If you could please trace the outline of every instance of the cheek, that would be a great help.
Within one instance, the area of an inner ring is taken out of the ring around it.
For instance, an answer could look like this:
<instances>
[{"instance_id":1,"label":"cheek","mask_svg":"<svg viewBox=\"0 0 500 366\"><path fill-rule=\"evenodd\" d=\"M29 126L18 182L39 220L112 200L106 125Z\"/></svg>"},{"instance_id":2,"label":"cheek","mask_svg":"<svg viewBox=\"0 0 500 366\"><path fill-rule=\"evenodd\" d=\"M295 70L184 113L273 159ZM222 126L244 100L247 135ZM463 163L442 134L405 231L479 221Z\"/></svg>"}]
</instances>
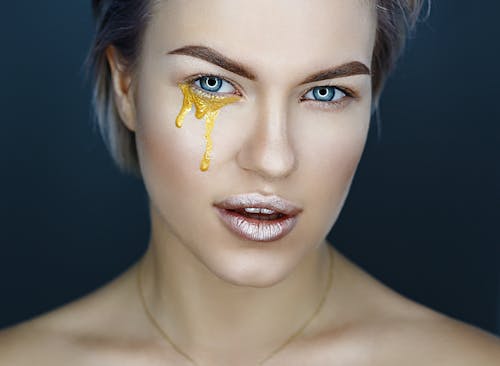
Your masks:
<instances>
[{"instance_id":1,"label":"cheek","mask_svg":"<svg viewBox=\"0 0 500 366\"><path fill-rule=\"evenodd\" d=\"M178 207L180 211L185 206L176 204L180 199L189 200L192 194L187 194L203 188L197 184L205 173L200 171L199 167L201 158L205 147L203 136L204 130L204 121L195 119L192 113L188 115L182 128L176 127L175 120L181 108L183 98L178 88L157 85L153 87L143 88L137 102L137 118L136 141L140 164L144 182L153 202L161 202L166 203L168 207ZM148 89L155 92L148 93Z\"/></svg>"},{"instance_id":2,"label":"cheek","mask_svg":"<svg viewBox=\"0 0 500 366\"><path fill-rule=\"evenodd\" d=\"M352 179L357 167L365 145L369 124L369 114L363 108L355 113L334 113L330 116L320 115L316 118L309 118L309 121L314 121L314 125L304 130L299 139L301 162L301 174L307 177L312 187L310 201L330 220L334 219L339 212L347 195Z\"/></svg>"},{"instance_id":3,"label":"cheek","mask_svg":"<svg viewBox=\"0 0 500 366\"><path fill-rule=\"evenodd\" d=\"M196 172L205 149L205 141L204 137L206 125L205 118L199 119L194 117L195 107L191 105L191 110L185 110L185 117L178 120L182 122L182 127L176 127L176 121L183 110L184 95L181 89L170 81L163 83L143 77L144 81L139 88L137 104L137 117L138 121L137 138L139 153L142 153L144 165L151 164L161 164L164 169L174 170L186 168L186 170Z\"/></svg>"},{"instance_id":4,"label":"cheek","mask_svg":"<svg viewBox=\"0 0 500 366\"><path fill-rule=\"evenodd\" d=\"M183 108L184 97L181 89L176 86L166 86L155 84L150 86L144 85L137 104L138 127L137 132L137 142L142 168L146 169L149 164L161 165L163 169L182 174L187 171L189 175L206 176L199 173L200 166L208 146L212 146L207 154L220 160L224 160L236 139L239 134L234 134L234 123L227 123L231 118L231 113L227 114L226 109L231 109L231 105L221 107L214 121L210 134L207 129L207 115L195 117L195 112L199 111L195 104L190 105L190 110ZM176 120L181 121L181 127L176 127ZM218 167L209 166L211 171ZM154 89L154 93L147 92Z\"/></svg>"}]
</instances>

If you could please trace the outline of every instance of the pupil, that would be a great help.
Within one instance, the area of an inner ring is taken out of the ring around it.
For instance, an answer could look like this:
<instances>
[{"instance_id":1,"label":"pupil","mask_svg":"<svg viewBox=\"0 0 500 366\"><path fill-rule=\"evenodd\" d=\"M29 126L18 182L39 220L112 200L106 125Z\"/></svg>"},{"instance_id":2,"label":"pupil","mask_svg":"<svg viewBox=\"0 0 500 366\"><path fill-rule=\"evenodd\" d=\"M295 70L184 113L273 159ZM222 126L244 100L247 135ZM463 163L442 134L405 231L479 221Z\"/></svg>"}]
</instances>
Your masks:
<instances>
[{"instance_id":1,"label":"pupil","mask_svg":"<svg viewBox=\"0 0 500 366\"><path fill-rule=\"evenodd\" d=\"M209 86L214 87L217 83L215 79L213 78L209 78L207 83L208 83Z\"/></svg>"},{"instance_id":2,"label":"pupil","mask_svg":"<svg viewBox=\"0 0 500 366\"><path fill-rule=\"evenodd\" d=\"M335 94L333 88L329 87L316 87L313 92L314 97L319 100L324 101L331 101L333 98Z\"/></svg>"}]
</instances>

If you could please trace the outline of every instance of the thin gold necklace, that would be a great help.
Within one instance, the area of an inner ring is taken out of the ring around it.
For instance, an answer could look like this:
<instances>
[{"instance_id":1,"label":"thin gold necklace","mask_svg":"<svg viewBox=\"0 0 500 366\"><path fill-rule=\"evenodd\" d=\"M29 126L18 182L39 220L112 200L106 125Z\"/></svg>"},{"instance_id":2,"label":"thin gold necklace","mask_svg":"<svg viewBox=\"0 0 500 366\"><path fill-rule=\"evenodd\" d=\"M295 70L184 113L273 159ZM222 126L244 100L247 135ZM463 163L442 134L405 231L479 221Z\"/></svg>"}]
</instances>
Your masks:
<instances>
[{"instance_id":1,"label":"thin gold necklace","mask_svg":"<svg viewBox=\"0 0 500 366\"><path fill-rule=\"evenodd\" d=\"M329 248L329 268L328 281L321 299L315 310L300 328L296 331L281 345L275 349L265 358L258 362L258 365L261 365L272 357L284 348L295 339L300 336L307 326L308 326L321 310L325 302L327 295L330 291L333 277L333 249ZM159 324L147 306L141 284L141 268L142 262L140 262L137 271L137 280L138 290L143 308L152 325L157 329L162 336L176 351L188 360L194 365L199 366L199 364L191 357L177 346Z\"/></svg>"}]
</instances>

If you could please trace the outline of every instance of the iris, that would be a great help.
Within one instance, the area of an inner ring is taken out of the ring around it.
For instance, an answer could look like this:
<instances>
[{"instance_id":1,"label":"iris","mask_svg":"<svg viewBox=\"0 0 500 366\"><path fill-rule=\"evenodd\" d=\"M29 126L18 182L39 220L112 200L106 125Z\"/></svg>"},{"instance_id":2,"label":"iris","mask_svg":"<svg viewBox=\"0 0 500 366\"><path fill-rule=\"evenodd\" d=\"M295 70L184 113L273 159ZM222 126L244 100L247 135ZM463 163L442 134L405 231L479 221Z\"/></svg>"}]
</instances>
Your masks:
<instances>
[{"instance_id":1,"label":"iris","mask_svg":"<svg viewBox=\"0 0 500 366\"><path fill-rule=\"evenodd\" d=\"M199 79L200 87L204 90L210 92L218 92L221 88L223 83L222 79L215 76L204 76Z\"/></svg>"},{"instance_id":2,"label":"iris","mask_svg":"<svg viewBox=\"0 0 500 366\"><path fill-rule=\"evenodd\" d=\"M335 96L336 89L334 87L328 86L319 86L321 87L317 87L313 88L312 93L315 99L319 101L332 101Z\"/></svg>"}]
</instances>

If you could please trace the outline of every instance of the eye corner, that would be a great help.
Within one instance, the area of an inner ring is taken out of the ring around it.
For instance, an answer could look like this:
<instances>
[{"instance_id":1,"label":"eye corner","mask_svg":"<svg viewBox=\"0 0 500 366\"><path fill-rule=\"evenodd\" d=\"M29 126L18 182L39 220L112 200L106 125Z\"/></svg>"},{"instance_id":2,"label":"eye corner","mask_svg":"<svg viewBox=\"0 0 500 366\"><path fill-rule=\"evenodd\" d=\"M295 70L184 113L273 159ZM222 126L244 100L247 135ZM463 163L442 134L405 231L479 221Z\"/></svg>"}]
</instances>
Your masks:
<instances>
[{"instance_id":1,"label":"eye corner","mask_svg":"<svg viewBox=\"0 0 500 366\"><path fill-rule=\"evenodd\" d=\"M360 94L354 90L350 88L346 87L336 87L341 91L348 97L356 100L360 99Z\"/></svg>"}]
</instances>

